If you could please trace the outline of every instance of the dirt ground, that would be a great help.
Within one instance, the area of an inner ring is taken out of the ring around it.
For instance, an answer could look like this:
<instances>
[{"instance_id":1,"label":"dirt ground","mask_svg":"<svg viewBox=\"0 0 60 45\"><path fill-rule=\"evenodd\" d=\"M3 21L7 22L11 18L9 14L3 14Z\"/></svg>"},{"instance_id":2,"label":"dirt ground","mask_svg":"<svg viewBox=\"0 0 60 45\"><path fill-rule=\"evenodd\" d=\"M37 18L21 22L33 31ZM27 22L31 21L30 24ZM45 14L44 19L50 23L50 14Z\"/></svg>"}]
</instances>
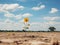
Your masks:
<instances>
[{"instance_id":1,"label":"dirt ground","mask_svg":"<svg viewBox=\"0 0 60 45\"><path fill-rule=\"evenodd\" d=\"M52 45L54 41L55 42L58 41L59 43L59 45L60 45L60 32L0 32L0 45Z\"/></svg>"}]
</instances>

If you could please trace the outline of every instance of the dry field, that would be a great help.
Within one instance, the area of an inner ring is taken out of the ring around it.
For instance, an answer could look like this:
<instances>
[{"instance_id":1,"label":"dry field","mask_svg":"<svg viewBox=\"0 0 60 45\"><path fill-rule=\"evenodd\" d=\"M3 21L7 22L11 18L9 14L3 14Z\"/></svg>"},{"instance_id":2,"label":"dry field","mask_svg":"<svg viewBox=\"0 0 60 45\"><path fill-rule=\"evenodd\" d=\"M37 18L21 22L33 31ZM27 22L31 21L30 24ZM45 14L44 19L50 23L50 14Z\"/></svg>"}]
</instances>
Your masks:
<instances>
[{"instance_id":1,"label":"dry field","mask_svg":"<svg viewBox=\"0 0 60 45\"><path fill-rule=\"evenodd\" d=\"M0 45L53 45L51 44L55 41L58 41L60 43L60 32L0 32ZM60 45L60 44L59 44L59 45Z\"/></svg>"}]
</instances>

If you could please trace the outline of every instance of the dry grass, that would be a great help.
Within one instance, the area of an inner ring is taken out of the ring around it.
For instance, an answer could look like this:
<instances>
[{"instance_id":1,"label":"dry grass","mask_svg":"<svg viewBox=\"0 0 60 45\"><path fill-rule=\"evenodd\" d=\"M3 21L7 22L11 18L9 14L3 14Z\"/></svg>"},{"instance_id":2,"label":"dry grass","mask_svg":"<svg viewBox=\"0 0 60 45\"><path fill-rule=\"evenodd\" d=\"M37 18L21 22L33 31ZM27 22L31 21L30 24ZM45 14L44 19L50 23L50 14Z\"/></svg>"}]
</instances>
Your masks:
<instances>
[{"instance_id":1,"label":"dry grass","mask_svg":"<svg viewBox=\"0 0 60 45\"><path fill-rule=\"evenodd\" d=\"M57 41L56 40L60 41L60 32L0 32L0 45L52 45L53 41Z\"/></svg>"}]
</instances>

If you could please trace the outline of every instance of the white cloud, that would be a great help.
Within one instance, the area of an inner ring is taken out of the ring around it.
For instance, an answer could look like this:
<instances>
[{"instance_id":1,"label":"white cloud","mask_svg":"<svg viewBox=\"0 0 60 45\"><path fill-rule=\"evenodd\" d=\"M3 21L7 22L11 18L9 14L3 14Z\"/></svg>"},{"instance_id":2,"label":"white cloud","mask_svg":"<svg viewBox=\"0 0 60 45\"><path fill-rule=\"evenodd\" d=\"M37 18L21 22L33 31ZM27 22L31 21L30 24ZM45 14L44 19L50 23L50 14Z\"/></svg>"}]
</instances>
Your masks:
<instances>
[{"instance_id":1,"label":"white cloud","mask_svg":"<svg viewBox=\"0 0 60 45\"><path fill-rule=\"evenodd\" d=\"M12 10L16 9L19 5L20 4L4 4L3 7L3 9L8 10Z\"/></svg>"},{"instance_id":2,"label":"white cloud","mask_svg":"<svg viewBox=\"0 0 60 45\"><path fill-rule=\"evenodd\" d=\"M24 19L23 19L18 22L22 23L24 22Z\"/></svg>"},{"instance_id":3,"label":"white cloud","mask_svg":"<svg viewBox=\"0 0 60 45\"><path fill-rule=\"evenodd\" d=\"M40 31L43 31L44 30L47 31L50 26L54 26L57 30L60 30L60 22L53 21L51 22L50 20L49 22L42 22L42 23L41 22L32 22L32 23L30 23L30 30L32 31L33 30L33 31L37 31L40 30ZM14 22L9 19L7 19L3 22L0 21L0 29L4 29L4 30L22 30L24 26L24 23L23 23L20 21L20 22ZM22 20L23 21L23 20Z\"/></svg>"},{"instance_id":4,"label":"white cloud","mask_svg":"<svg viewBox=\"0 0 60 45\"><path fill-rule=\"evenodd\" d=\"M33 15L29 13L25 13L24 12L23 17L28 17L33 16Z\"/></svg>"},{"instance_id":5,"label":"white cloud","mask_svg":"<svg viewBox=\"0 0 60 45\"><path fill-rule=\"evenodd\" d=\"M27 17L34 16L32 14L28 13L23 13L25 14L20 14L15 16L16 19L21 19L23 17Z\"/></svg>"},{"instance_id":6,"label":"white cloud","mask_svg":"<svg viewBox=\"0 0 60 45\"><path fill-rule=\"evenodd\" d=\"M3 30L22 30L23 24L23 23L18 22L20 23L16 22L11 21L13 20L7 19L3 22L0 21L0 29Z\"/></svg>"},{"instance_id":7,"label":"white cloud","mask_svg":"<svg viewBox=\"0 0 60 45\"><path fill-rule=\"evenodd\" d=\"M24 9L24 6L22 6L16 3L17 4L0 4L0 12L11 11L15 10L16 9Z\"/></svg>"},{"instance_id":8,"label":"white cloud","mask_svg":"<svg viewBox=\"0 0 60 45\"><path fill-rule=\"evenodd\" d=\"M24 6L19 6L18 8L22 10L24 9Z\"/></svg>"},{"instance_id":9,"label":"white cloud","mask_svg":"<svg viewBox=\"0 0 60 45\"><path fill-rule=\"evenodd\" d=\"M46 25L57 27L55 28L59 31L60 28L59 24L60 26L60 22L55 21L58 20L60 20L60 17L43 17L45 18L43 19L48 21L44 23L48 24Z\"/></svg>"},{"instance_id":10,"label":"white cloud","mask_svg":"<svg viewBox=\"0 0 60 45\"><path fill-rule=\"evenodd\" d=\"M18 19L17 20L24 18L22 17L27 17L34 16L32 14L28 13L26 13L17 15L7 12L9 13L5 13L4 16L8 18Z\"/></svg>"},{"instance_id":11,"label":"white cloud","mask_svg":"<svg viewBox=\"0 0 60 45\"><path fill-rule=\"evenodd\" d=\"M45 8L45 5L40 5L42 6L37 7L39 6L35 7L32 7L32 10L36 10L37 11Z\"/></svg>"},{"instance_id":12,"label":"white cloud","mask_svg":"<svg viewBox=\"0 0 60 45\"><path fill-rule=\"evenodd\" d=\"M51 11L48 13L54 13L58 12L58 9L56 8L51 8Z\"/></svg>"},{"instance_id":13,"label":"white cloud","mask_svg":"<svg viewBox=\"0 0 60 45\"><path fill-rule=\"evenodd\" d=\"M20 5L16 4L0 4L1 5L3 6L0 6L0 9L7 10L11 10L15 9Z\"/></svg>"},{"instance_id":14,"label":"white cloud","mask_svg":"<svg viewBox=\"0 0 60 45\"><path fill-rule=\"evenodd\" d=\"M15 15L11 13L5 13L4 16L8 18L13 18L14 20L14 18L18 20L22 18L22 15L18 14L20 15Z\"/></svg>"},{"instance_id":15,"label":"white cloud","mask_svg":"<svg viewBox=\"0 0 60 45\"><path fill-rule=\"evenodd\" d=\"M22 17L22 15L16 15L15 18L17 19L21 19Z\"/></svg>"},{"instance_id":16,"label":"white cloud","mask_svg":"<svg viewBox=\"0 0 60 45\"><path fill-rule=\"evenodd\" d=\"M4 16L9 18L13 18L15 15L11 13L5 13Z\"/></svg>"},{"instance_id":17,"label":"white cloud","mask_svg":"<svg viewBox=\"0 0 60 45\"><path fill-rule=\"evenodd\" d=\"M7 19L3 22L8 23L12 23L14 22L9 19Z\"/></svg>"},{"instance_id":18,"label":"white cloud","mask_svg":"<svg viewBox=\"0 0 60 45\"><path fill-rule=\"evenodd\" d=\"M30 29L32 30L39 31L40 30L41 31L45 30L46 32L48 29L49 25L47 25L47 24L43 22L44 23L38 22L32 22L31 25Z\"/></svg>"},{"instance_id":19,"label":"white cloud","mask_svg":"<svg viewBox=\"0 0 60 45\"><path fill-rule=\"evenodd\" d=\"M60 24L60 22L52 21L48 21L47 24L54 26L54 25L59 24Z\"/></svg>"},{"instance_id":20,"label":"white cloud","mask_svg":"<svg viewBox=\"0 0 60 45\"><path fill-rule=\"evenodd\" d=\"M60 17L44 17L45 20L52 21L60 19Z\"/></svg>"},{"instance_id":21,"label":"white cloud","mask_svg":"<svg viewBox=\"0 0 60 45\"><path fill-rule=\"evenodd\" d=\"M38 31L39 30L43 31L43 30L47 31L50 26L54 26L58 32L59 30L60 32L60 22L52 21L48 21L50 22L41 22L43 23L39 22L32 22L30 28L30 30Z\"/></svg>"},{"instance_id":22,"label":"white cloud","mask_svg":"<svg viewBox=\"0 0 60 45\"><path fill-rule=\"evenodd\" d=\"M4 4L0 4L0 12L3 12L8 13L8 11L4 10L2 5Z\"/></svg>"}]
</instances>

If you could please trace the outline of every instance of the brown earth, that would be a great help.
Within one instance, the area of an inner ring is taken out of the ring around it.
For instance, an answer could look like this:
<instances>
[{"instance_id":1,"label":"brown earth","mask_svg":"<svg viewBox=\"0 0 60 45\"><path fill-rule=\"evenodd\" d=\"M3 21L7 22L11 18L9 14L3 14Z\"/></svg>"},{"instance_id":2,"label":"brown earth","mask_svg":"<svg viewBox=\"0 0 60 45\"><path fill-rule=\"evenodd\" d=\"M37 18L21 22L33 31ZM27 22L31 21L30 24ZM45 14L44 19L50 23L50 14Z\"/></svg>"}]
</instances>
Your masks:
<instances>
[{"instance_id":1,"label":"brown earth","mask_svg":"<svg viewBox=\"0 0 60 45\"><path fill-rule=\"evenodd\" d=\"M54 41L55 42L58 41L60 43L60 32L0 32L0 45L52 45ZM60 44L59 44L59 45L60 45Z\"/></svg>"}]
</instances>

